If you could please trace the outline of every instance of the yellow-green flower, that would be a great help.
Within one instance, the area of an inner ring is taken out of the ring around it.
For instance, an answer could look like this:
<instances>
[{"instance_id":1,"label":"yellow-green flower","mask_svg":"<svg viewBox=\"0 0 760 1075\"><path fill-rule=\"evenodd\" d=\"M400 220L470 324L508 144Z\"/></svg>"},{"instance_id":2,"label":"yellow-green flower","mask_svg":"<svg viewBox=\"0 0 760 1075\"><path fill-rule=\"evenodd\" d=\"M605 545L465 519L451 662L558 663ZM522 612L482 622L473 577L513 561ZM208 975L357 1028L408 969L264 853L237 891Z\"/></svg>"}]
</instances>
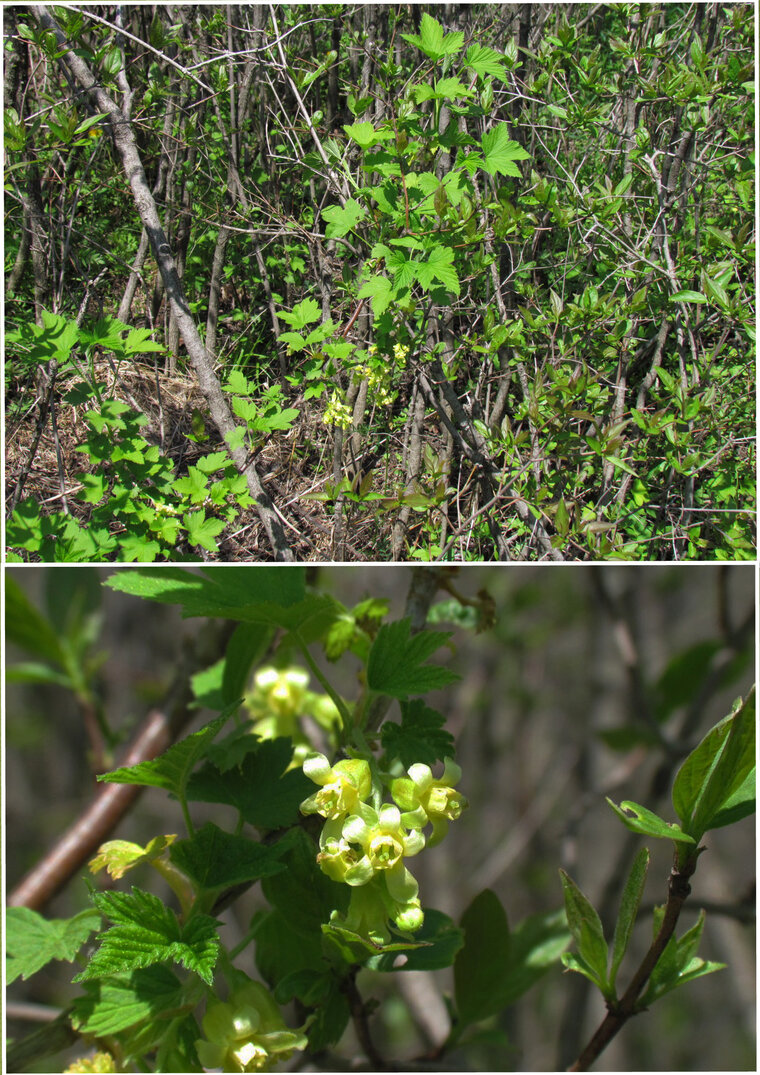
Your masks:
<instances>
[{"instance_id":1,"label":"yellow-green flower","mask_svg":"<svg viewBox=\"0 0 760 1075\"><path fill-rule=\"evenodd\" d=\"M427 844L434 847L445 835L450 821L458 819L468 804L466 798L453 788L461 777L461 768L451 759L447 758L444 763L444 771L439 779L434 778L430 767L423 763L416 763L409 768L407 777L397 778L391 782L391 795L401 809L415 813L421 808L434 830Z\"/></svg>"},{"instance_id":2,"label":"yellow-green flower","mask_svg":"<svg viewBox=\"0 0 760 1075\"><path fill-rule=\"evenodd\" d=\"M66 1075L69 1073L116 1073L116 1069L114 1057L110 1053L104 1052L98 1052L89 1058L81 1058L75 1061L65 1069Z\"/></svg>"},{"instance_id":3,"label":"yellow-green flower","mask_svg":"<svg viewBox=\"0 0 760 1075\"><path fill-rule=\"evenodd\" d=\"M280 670L273 667L268 667L260 670L254 678L255 690L250 700L252 707L260 711L263 709L275 714L281 718L296 718L302 714L310 675L302 668L292 667Z\"/></svg>"},{"instance_id":4,"label":"yellow-green flower","mask_svg":"<svg viewBox=\"0 0 760 1075\"><path fill-rule=\"evenodd\" d=\"M357 809L361 801L367 797L371 790L371 776L368 762L363 759L350 759L339 761L333 766L323 754L312 752L303 760L303 771L307 777L320 786L320 790L302 802L300 808L302 813L307 814L317 813L328 819L341 818Z\"/></svg>"},{"instance_id":5,"label":"yellow-green flower","mask_svg":"<svg viewBox=\"0 0 760 1075\"><path fill-rule=\"evenodd\" d=\"M210 1001L202 1022L205 1038L195 1042L198 1056L204 1068L220 1068L225 1072L246 1072L267 1071L276 1063L289 1059L295 1049L306 1048L307 1037L299 1031L289 1029L283 1021L280 1011L268 990L260 983L249 980L231 992L228 1002Z\"/></svg>"}]
</instances>

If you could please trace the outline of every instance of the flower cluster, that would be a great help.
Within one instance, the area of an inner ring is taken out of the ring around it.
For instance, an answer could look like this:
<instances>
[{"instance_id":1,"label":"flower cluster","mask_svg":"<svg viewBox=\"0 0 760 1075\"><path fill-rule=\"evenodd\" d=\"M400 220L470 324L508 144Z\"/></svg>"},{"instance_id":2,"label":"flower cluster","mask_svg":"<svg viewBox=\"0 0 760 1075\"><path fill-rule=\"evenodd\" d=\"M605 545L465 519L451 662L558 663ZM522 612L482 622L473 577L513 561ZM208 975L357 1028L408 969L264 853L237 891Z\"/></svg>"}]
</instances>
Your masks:
<instances>
[{"instance_id":1,"label":"flower cluster","mask_svg":"<svg viewBox=\"0 0 760 1075\"><path fill-rule=\"evenodd\" d=\"M202 1065L207 1069L220 1069L225 1072L245 1072L268 1071L276 1063L289 1059L295 1049L304 1049L308 1041L304 1033L287 1027L272 996L262 984L249 979L232 991L227 1002L215 1000L210 1002L202 1021L204 1039L196 1041L196 1049Z\"/></svg>"},{"instance_id":2,"label":"flower cluster","mask_svg":"<svg viewBox=\"0 0 760 1075\"><path fill-rule=\"evenodd\" d=\"M377 805L379 798L368 761L358 758L343 760L332 765L324 755L311 752L303 762L303 771L320 789L301 804L302 814L318 814L326 819L320 835L318 861L323 872L333 880L350 885L352 890L348 913L340 924L380 945L390 941L388 918L403 932L413 932L422 926L424 918L418 894L418 884L404 862L420 852L427 842L434 844L443 838L449 822L460 816L467 800L453 789L462 772L452 760L447 758L441 778L435 778L429 766L419 763L411 766L407 776L385 781L394 802ZM430 823L433 831L428 842L422 830ZM367 802L372 795L376 805Z\"/></svg>"},{"instance_id":3,"label":"flower cluster","mask_svg":"<svg viewBox=\"0 0 760 1075\"><path fill-rule=\"evenodd\" d=\"M300 667L277 668L268 666L260 669L255 675L253 688L245 697L245 705L254 720L250 729L264 740L282 736L289 737L294 745L294 765L299 766L310 750L309 740L301 728L300 719L307 715L311 717L331 735L341 718L334 703L328 696L309 690L309 673Z\"/></svg>"},{"instance_id":4,"label":"flower cluster","mask_svg":"<svg viewBox=\"0 0 760 1075\"><path fill-rule=\"evenodd\" d=\"M325 425L338 425L343 429L347 429L351 426L352 418L352 414L351 410L345 402L343 402L338 392L334 390L327 404L322 420Z\"/></svg>"}]
</instances>

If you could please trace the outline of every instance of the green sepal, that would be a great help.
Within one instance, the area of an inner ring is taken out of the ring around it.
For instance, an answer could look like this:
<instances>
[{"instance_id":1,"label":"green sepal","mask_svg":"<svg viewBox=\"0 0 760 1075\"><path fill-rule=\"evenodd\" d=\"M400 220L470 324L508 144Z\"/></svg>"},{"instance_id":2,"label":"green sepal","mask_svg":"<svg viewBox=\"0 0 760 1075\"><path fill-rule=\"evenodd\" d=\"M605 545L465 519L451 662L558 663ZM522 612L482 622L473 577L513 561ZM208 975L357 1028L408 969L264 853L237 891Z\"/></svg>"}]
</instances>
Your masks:
<instances>
[{"instance_id":1,"label":"green sepal","mask_svg":"<svg viewBox=\"0 0 760 1075\"><path fill-rule=\"evenodd\" d=\"M327 957L332 960L337 955L341 961L349 965L364 965L370 957L390 953L396 953L428 946L427 942L409 941L392 941L386 944L376 943L352 930L343 926L331 923L326 923L321 926L325 941L325 950Z\"/></svg>"},{"instance_id":2,"label":"green sepal","mask_svg":"<svg viewBox=\"0 0 760 1075\"><path fill-rule=\"evenodd\" d=\"M666 822L656 814L639 804L629 801L622 801L619 807L607 796L607 801L626 827L634 832L661 838L665 838L689 844L696 844L694 838L682 830L677 824Z\"/></svg>"}]
</instances>

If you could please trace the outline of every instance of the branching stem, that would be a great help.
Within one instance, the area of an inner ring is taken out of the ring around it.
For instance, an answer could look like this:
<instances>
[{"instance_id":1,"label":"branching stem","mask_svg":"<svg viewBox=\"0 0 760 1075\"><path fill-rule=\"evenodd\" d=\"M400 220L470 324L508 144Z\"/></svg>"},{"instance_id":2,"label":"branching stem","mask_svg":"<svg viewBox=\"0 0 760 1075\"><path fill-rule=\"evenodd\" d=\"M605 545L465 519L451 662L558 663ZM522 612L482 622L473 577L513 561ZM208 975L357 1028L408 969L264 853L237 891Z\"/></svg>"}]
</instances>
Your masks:
<instances>
[{"instance_id":1,"label":"branching stem","mask_svg":"<svg viewBox=\"0 0 760 1075\"><path fill-rule=\"evenodd\" d=\"M617 1004L609 1006L608 1013L574 1064L569 1067L567 1071L586 1071L632 1015L637 1014L638 999L675 929L683 905L690 892L689 880L696 868L697 851L680 870L675 862L672 868L668 886L668 897L661 926L657 934L623 996Z\"/></svg>"}]
</instances>

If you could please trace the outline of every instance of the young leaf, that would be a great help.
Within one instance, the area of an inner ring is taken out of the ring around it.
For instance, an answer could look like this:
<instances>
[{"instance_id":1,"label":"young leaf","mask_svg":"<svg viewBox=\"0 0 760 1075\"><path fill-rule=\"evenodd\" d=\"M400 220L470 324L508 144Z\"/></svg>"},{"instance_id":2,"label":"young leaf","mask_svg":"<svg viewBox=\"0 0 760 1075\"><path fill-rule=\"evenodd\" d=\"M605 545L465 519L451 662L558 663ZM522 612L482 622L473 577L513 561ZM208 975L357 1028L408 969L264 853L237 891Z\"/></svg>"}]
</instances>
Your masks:
<instances>
[{"instance_id":1,"label":"young leaf","mask_svg":"<svg viewBox=\"0 0 760 1075\"><path fill-rule=\"evenodd\" d=\"M223 670L221 696L221 704L215 707L219 709L243 696L251 667L262 659L273 636L273 629L267 625L241 623L236 628L226 648L223 664Z\"/></svg>"},{"instance_id":2,"label":"young leaf","mask_svg":"<svg viewBox=\"0 0 760 1075\"><path fill-rule=\"evenodd\" d=\"M510 959L510 937L507 916L497 896L487 888L477 896L463 914L460 924L464 932L464 945L457 954L454 965L455 1003L460 1023L465 1024L477 1022L498 1012L502 1006L498 994L499 987Z\"/></svg>"},{"instance_id":3,"label":"young leaf","mask_svg":"<svg viewBox=\"0 0 760 1075\"><path fill-rule=\"evenodd\" d=\"M567 918L569 927L578 948L578 958L581 964L591 972L588 976L596 983L605 996L610 995L607 976L608 948L599 916L591 903L565 871L560 868ZM563 957L563 962L569 966L567 959Z\"/></svg>"},{"instance_id":4,"label":"young leaf","mask_svg":"<svg viewBox=\"0 0 760 1075\"><path fill-rule=\"evenodd\" d=\"M697 922L680 938L671 937L651 975L645 992L639 1001L637 1007L644 1008L660 997L691 980L724 968L725 964L704 961L696 956L705 922L705 912L701 911ZM661 919L661 915L655 915L655 930Z\"/></svg>"},{"instance_id":5,"label":"young leaf","mask_svg":"<svg viewBox=\"0 0 760 1075\"><path fill-rule=\"evenodd\" d=\"M174 913L155 896L134 887L131 893L114 892L98 893L93 896L94 905L106 917L116 924L100 936L100 946L90 959L86 968L72 980L76 982L128 972L138 968L173 961L198 974L207 984L211 984L219 947L216 921L206 915L196 915L182 926Z\"/></svg>"},{"instance_id":6,"label":"young leaf","mask_svg":"<svg viewBox=\"0 0 760 1075\"><path fill-rule=\"evenodd\" d=\"M6 912L6 979L8 985L20 976L25 979L30 977L52 960L73 961L77 953L93 931L98 929L101 919L97 911L88 909L68 919L47 919L34 910L24 907L9 907Z\"/></svg>"},{"instance_id":7,"label":"young leaf","mask_svg":"<svg viewBox=\"0 0 760 1075\"><path fill-rule=\"evenodd\" d=\"M713 727L686 759L676 776L673 788L673 805L684 827L700 839L703 833L713 827L713 820L744 784L755 765L755 696L753 688L746 699L730 715Z\"/></svg>"},{"instance_id":8,"label":"young leaf","mask_svg":"<svg viewBox=\"0 0 760 1075\"><path fill-rule=\"evenodd\" d=\"M142 762L130 767L123 767L97 776L98 781L157 787L164 789L181 800L185 798L185 791L192 769L210 743L240 703L236 701L219 716L201 729L168 748L164 753L154 760Z\"/></svg>"},{"instance_id":9,"label":"young leaf","mask_svg":"<svg viewBox=\"0 0 760 1075\"><path fill-rule=\"evenodd\" d=\"M610 990L614 992L617 973L628 945L643 891L649 862L649 850L644 847L639 850L632 865L622 896L620 909L614 931L612 959L609 977Z\"/></svg>"},{"instance_id":10,"label":"young leaf","mask_svg":"<svg viewBox=\"0 0 760 1075\"><path fill-rule=\"evenodd\" d=\"M444 34L441 24L426 12L420 17L420 35L402 34L403 39L416 46L432 60L437 61L448 55L456 54L462 48L464 36L460 31Z\"/></svg>"},{"instance_id":11,"label":"young leaf","mask_svg":"<svg viewBox=\"0 0 760 1075\"><path fill-rule=\"evenodd\" d=\"M414 699L401 703L402 720L400 725L388 720L382 727L381 736L383 748L389 758L399 758L406 769L417 762L422 762L431 766L438 760L443 760L454 755L454 740L450 733L442 729L446 719L438 712L427 706L422 699Z\"/></svg>"},{"instance_id":12,"label":"young leaf","mask_svg":"<svg viewBox=\"0 0 760 1075\"><path fill-rule=\"evenodd\" d=\"M450 684L461 677L444 667L424 665L427 658L450 637L451 632L435 632L424 630L410 637L410 620L407 618L381 627L370 651L367 667L367 682L371 690L403 700L412 694L421 694Z\"/></svg>"},{"instance_id":13,"label":"young leaf","mask_svg":"<svg viewBox=\"0 0 760 1075\"><path fill-rule=\"evenodd\" d=\"M674 823L668 823L651 811L635 802L627 801L622 801L619 808L608 796L607 801L626 827L635 832L656 837L666 838L689 844L694 844L695 840Z\"/></svg>"}]
</instances>

